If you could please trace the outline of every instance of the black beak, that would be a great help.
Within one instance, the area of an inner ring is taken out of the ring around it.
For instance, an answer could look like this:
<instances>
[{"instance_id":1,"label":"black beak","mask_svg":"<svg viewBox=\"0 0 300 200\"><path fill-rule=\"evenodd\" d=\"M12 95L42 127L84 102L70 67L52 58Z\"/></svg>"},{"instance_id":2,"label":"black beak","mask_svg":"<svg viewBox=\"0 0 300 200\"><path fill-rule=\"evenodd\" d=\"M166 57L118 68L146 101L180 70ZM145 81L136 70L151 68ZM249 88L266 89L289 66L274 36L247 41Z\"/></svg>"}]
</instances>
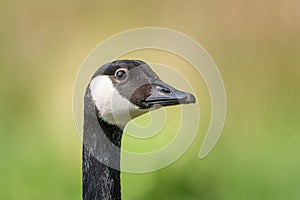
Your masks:
<instances>
[{"instance_id":1,"label":"black beak","mask_svg":"<svg viewBox=\"0 0 300 200\"><path fill-rule=\"evenodd\" d=\"M152 82L151 81L152 92L151 90L151 95L145 99L143 103L146 108L149 108L153 106L168 106L173 105L184 104L195 103L195 98L192 94L178 90L167 84L161 81L156 80Z\"/></svg>"}]
</instances>

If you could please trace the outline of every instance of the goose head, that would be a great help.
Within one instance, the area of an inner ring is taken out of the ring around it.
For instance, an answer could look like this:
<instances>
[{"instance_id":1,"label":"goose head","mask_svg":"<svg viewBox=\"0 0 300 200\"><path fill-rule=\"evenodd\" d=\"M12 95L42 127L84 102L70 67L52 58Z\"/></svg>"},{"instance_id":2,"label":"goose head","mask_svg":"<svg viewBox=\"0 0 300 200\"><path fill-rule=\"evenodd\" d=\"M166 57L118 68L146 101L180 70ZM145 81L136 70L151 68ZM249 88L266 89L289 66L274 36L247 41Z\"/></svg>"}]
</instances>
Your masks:
<instances>
[{"instance_id":1,"label":"goose head","mask_svg":"<svg viewBox=\"0 0 300 200\"><path fill-rule=\"evenodd\" d=\"M97 110L100 118L109 124L123 127L132 119L150 111L150 110L157 109L164 106L183 104L195 103L195 97L191 94L174 88L161 80L150 67L147 63L139 60L118 60L106 64L99 68L94 75L89 85L91 96Z\"/></svg>"}]
</instances>

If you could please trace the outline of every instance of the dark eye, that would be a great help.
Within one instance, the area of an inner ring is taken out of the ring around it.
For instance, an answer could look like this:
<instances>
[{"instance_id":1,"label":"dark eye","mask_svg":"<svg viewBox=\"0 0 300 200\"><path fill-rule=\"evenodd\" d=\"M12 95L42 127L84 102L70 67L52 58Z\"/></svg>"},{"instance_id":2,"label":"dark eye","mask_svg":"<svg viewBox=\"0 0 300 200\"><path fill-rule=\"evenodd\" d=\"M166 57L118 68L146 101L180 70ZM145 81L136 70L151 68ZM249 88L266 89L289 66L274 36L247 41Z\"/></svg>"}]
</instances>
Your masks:
<instances>
[{"instance_id":1,"label":"dark eye","mask_svg":"<svg viewBox=\"0 0 300 200\"><path fill-rule=\"evenodd\" d=\"M123 79L125 79L127 75L126 76L127 72L127 69L118 69L115 73L115 77L120 80Z\"/></svg>"}]
</instances>

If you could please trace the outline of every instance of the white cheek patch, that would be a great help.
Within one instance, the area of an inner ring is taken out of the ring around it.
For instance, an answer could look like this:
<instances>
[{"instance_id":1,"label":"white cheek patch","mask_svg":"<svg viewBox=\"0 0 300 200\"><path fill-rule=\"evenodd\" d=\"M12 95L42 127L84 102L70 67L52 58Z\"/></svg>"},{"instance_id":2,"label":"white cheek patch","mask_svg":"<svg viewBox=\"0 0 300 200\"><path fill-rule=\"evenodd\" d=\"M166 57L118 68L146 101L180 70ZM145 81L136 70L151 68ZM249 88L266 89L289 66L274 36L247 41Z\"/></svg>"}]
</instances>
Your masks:
<instances>
[{"instance_id":1,"label":"white cheek patch","mask_svg":"<svg viewBox=\"0 0 300 200\"><path fill-rule=\"evenodd\" d=\"M96 77L91 81L90 85L91 95L100 113L102 119L108 123L123 126L129 121L131 120L130 112L140 109L135 105L125 98L121 96L114 86L110 78L104 75L101 75Z\"/></svg>"}]
</instances>

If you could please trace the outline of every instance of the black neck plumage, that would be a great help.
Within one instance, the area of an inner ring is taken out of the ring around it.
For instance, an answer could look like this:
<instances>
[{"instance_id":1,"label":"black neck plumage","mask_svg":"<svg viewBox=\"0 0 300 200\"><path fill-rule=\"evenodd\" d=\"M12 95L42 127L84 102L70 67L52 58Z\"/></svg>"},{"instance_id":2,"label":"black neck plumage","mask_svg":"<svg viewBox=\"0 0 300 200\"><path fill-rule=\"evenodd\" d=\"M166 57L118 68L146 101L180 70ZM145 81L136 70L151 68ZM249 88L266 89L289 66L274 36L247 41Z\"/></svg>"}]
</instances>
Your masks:
<instances>
[{"instance_id":1,"label":"black neck plumage","mask_svg":"<svg viewBox=\"0 0 300 200\"><path fill-rule=\"evenodd\" d=\"M120 155L121 141L123 130L116 126L108 124L99 117L98 112L91 98L89 89L88 88L85 97L84 126L83 138L82 171L82 180L83 200L121 200L120 174Z\"/></svg>"}]
</instances>

